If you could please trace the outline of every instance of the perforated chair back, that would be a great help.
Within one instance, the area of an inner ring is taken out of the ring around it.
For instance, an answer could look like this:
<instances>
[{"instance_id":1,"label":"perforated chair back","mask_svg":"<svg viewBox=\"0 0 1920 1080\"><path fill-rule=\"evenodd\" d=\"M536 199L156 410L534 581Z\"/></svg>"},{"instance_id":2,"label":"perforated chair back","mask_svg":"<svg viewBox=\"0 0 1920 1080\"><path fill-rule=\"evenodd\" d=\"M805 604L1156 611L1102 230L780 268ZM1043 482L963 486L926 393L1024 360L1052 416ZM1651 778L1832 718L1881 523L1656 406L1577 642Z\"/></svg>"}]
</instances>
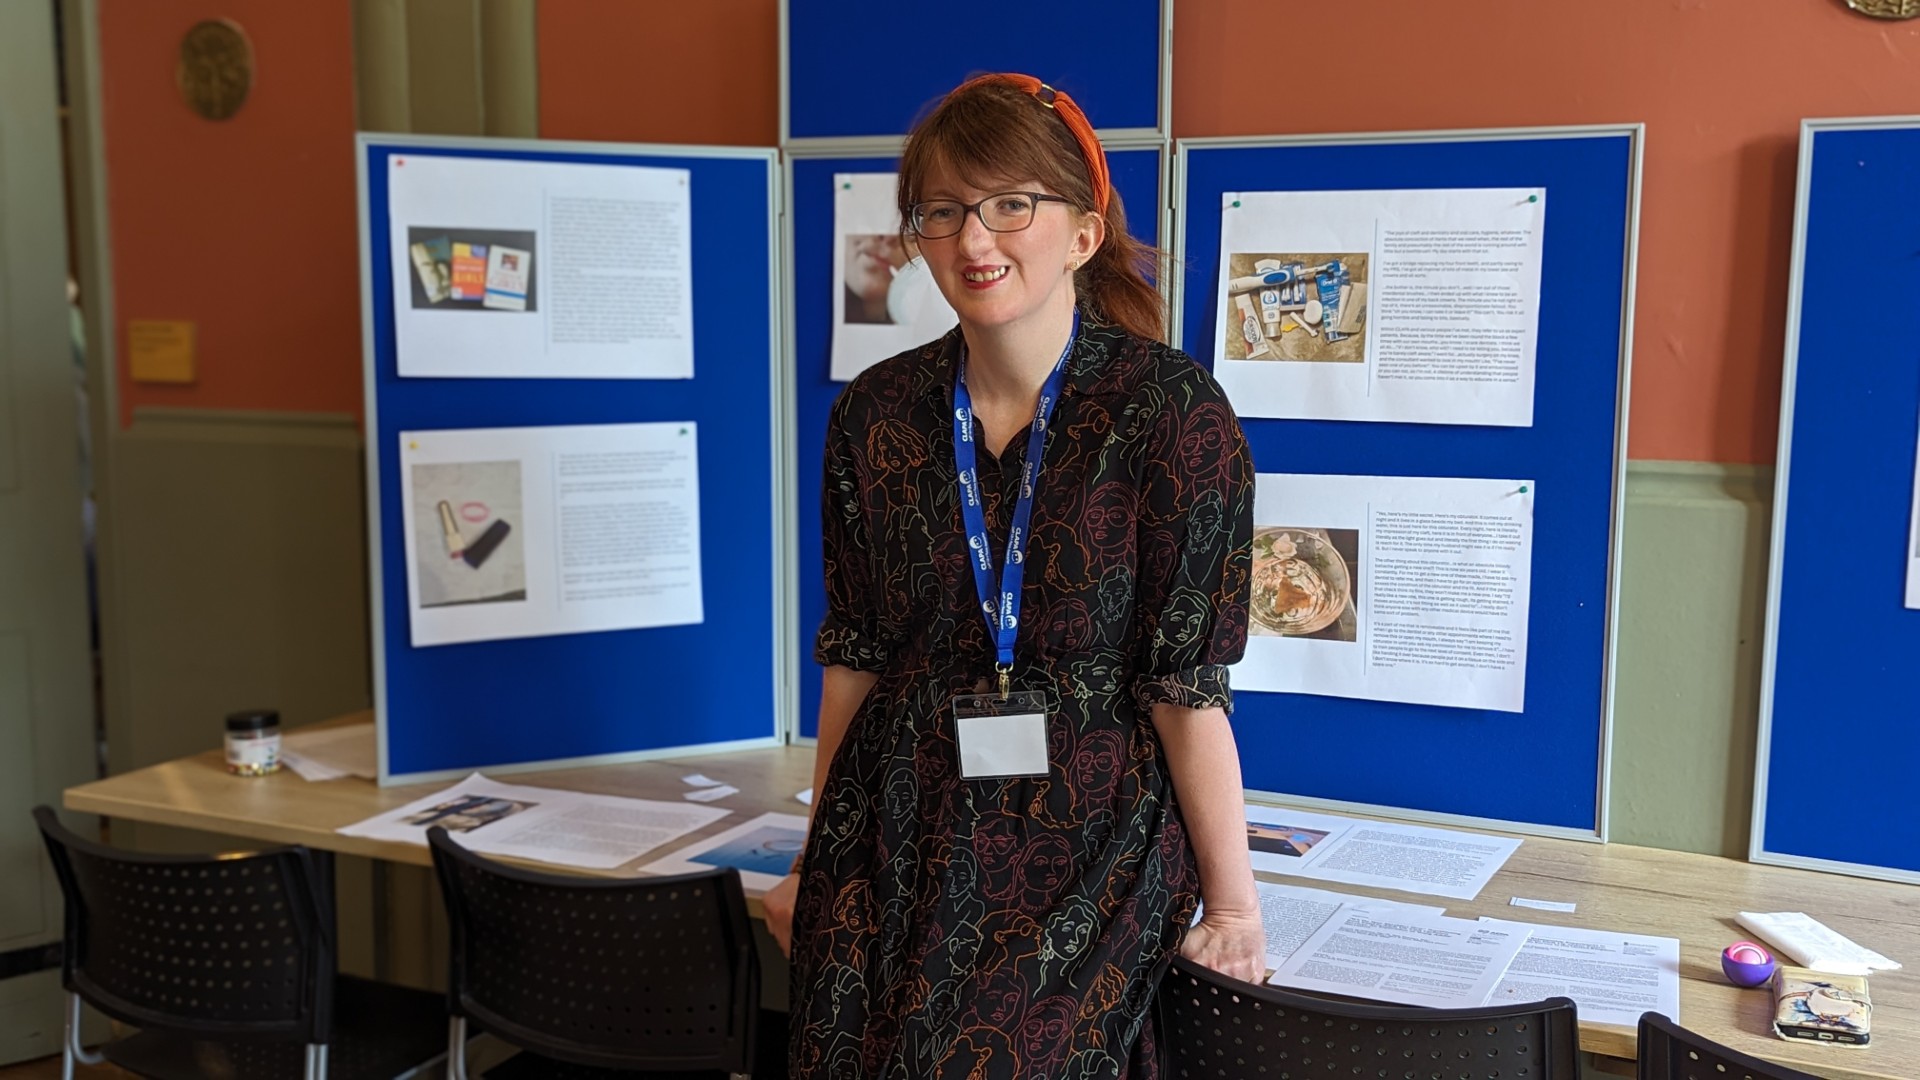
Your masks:
<instances>
[{"instance_id":1,"label":"perforated chair back","mask_svg":"<svg viewBox=\"0 0 1920 1080\"><path fill-rule=\"evenodd\" d=\"M1158 990L1157 1005L1166 1076L1186 1080L1250 1077L1377 1080L1571 1080L1579 1078L1577 1023L1574 1002L1561 997L1523 1005L1447 1010L1347 1003L1240 982L1178 957Z\"/></svg>"},{"instance_id":2,"label":"perforated chair back","mask_svg":"<svg viewBox=\"0 0 1920 1080\"><path fill-rule=\"evenodd\" d=\"M1645 1012L1638 1025L1637 1076L1642 1080L1819 1080L1814 1075L1759 1059L1716 1043L1686 1029L1655 1012Z\"/></svg>"},{"instance_id":3,"label":"perforated chair back","mask_svg":"<svg viewBox=\"0 0 1920 1080\"><path fill-rule=\"evenodd\" d=\"M524 1049L577 1064L614 1069L748 1072L752 1066L760 992L758 960L738 871L728 869L667 877L606 879L545 873L504 865L472 854L436 826L428 835L449 918L451 933L449 992L453 1014L475 1020L493 1034Z\"/></svg>"},{"instance_id":4,"label":"perforated chair back","mask_svg":"<svg viewBox=\"0 0 1920 1080\"><path fill-rule=\"evenodd\" d=\"M304 848L279 848L241 855L154 855L120 851L83 838L62 827L51 809L42 805L33 811L65 896L63 979L66 988L114 1018L139 1027L171 1030L211 1039L239 1036L275 1036L303 1043L326 1043L330 1035L334 962L329 902L319 898L315 870Z\"/></svg>"}]
</instances>

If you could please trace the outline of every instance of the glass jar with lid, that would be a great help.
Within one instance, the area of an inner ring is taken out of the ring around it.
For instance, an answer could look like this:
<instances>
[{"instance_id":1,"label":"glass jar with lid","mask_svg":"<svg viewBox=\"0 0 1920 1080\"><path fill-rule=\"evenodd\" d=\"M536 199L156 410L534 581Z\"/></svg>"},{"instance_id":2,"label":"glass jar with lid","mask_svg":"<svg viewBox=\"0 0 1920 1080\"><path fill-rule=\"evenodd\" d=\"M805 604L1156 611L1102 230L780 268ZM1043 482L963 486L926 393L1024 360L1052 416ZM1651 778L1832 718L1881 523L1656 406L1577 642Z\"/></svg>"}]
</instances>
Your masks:
<instances>
[{"instance_id":1,"label":"glass jar with lid","mask_svg":"<svg viewBox=\"0 0 1920 1080\"><path fill-rule=\"evenodd\" d=\"M243 776L261 776L277 771L280 767L281 734L277 710L244 710L228 714L225 723L225 757L227 769L232 774Z\"/></svg>"}]
</instances>

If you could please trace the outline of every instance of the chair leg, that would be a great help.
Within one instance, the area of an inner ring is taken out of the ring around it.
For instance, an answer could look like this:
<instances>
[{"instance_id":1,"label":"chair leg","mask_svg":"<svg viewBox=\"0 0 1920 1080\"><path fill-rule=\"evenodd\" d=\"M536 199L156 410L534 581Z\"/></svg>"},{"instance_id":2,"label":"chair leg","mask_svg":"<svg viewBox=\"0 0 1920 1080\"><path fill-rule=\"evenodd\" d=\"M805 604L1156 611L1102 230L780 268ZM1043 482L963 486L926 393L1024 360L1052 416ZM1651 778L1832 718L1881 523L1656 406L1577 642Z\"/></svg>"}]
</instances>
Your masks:
<instances>
[{"instance_id":1,"label":"chair leg","mask_svg":"<svg viewBox=\"0 0 1920 1080\"><path fill-rule=\"evenodd\" d=\"M447 1080L467 1080L466 1067L466 1044L467 1026L465 1017L450 1017Z\"/></svg>"},{"instance_id":2,"label":"chair leg","mask_svg":"<svg viewBox=\"0 0 1920 1080\"><path fill-rule=\"evenodd\" d=\"M326 1080L328 1068L328 1052L329 1048L327 1044L307 1044L306 1049L306 1060L305 1075L308 1080Z\"/></svg>"},{"instance_id":3,"label":"chair leg","mask_svg":"<svg viewBox=\"0 0 1920 1080\"><path fill-rule=\"evenodd\" d=\"M67 1013L63 1044L63 1055L62 1074L63 1080L72 1080L75 1062L91 1066L100 1064L105 1060L103 1054L97 1052L89 1053L81 1044L81 1033L82 999L76 994L69 991Z\"/></svg>"}]
</instances>

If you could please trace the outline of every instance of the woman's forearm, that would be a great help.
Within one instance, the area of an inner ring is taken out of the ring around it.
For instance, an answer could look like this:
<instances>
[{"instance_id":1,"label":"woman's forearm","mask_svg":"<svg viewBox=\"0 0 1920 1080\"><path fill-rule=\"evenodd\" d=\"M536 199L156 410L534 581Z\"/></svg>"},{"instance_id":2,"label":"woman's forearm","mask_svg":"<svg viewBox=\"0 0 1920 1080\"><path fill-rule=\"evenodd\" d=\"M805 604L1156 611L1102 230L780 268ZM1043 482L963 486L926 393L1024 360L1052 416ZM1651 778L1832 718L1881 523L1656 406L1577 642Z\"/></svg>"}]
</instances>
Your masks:
<instances>
[{"instance_id":1,"label":"woman's forearm","mask_svg":"<svg viewBox=\"0 0 1920 1080\"><path fill-rule=\"evenodd\" d=\"M1256 912L1258 903L1249 855L1241 773L1233 732L1223 708L1193 709L1162 703L1154 705L1152 717L1164 750L1185 829L1199 869L1201 896L1208 910Z\"/></svg>"}]
</instances>

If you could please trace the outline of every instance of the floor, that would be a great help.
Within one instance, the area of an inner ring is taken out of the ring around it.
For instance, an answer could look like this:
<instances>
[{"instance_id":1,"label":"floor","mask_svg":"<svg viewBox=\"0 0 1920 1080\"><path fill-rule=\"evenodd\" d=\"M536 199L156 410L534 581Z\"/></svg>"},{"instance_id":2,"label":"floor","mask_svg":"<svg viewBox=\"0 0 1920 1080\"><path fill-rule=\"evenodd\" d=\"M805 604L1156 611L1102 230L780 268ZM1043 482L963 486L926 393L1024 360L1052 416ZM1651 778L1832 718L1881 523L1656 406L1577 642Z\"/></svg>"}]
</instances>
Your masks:
<instances>
[{"instance_id":1,"label":"floor","mask_svg":"<svg viewBox=\"0 0 1920 1080\"><path fill-rule=\"evenodd\" d=\"M0 1067L0 1080L58 1080L61 1076L61 1060L57 1055L39 1061ZM80 1066L75 1069L76 1080L131 1080L133 1074L105 1064L92 1067Z\"/></svg>"}]
</instances>

